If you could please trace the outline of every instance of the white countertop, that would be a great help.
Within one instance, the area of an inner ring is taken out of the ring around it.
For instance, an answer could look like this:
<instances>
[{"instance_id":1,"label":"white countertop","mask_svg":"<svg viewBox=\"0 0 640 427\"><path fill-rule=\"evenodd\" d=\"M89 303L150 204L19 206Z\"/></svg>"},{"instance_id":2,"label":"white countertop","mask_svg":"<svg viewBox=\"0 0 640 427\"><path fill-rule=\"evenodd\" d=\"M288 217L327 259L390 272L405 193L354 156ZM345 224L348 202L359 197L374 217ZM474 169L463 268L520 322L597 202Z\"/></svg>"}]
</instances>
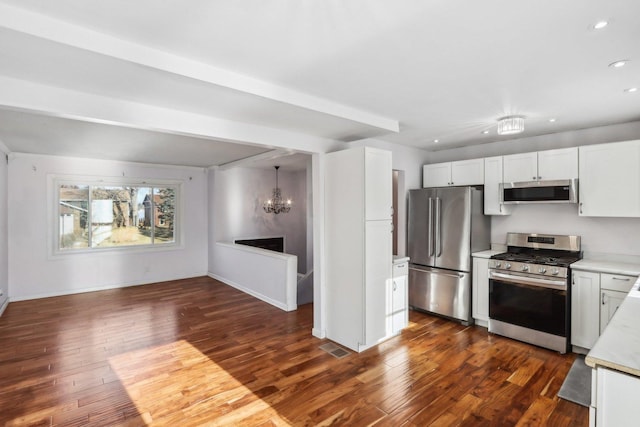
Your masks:
<instances>
[{"instance_id":1,"label":"white countertop","mask_svg":"<svg viewBox=\"0 0 640 427\"><path fill-rule=\"evenodd\" d=\"M617 274L636 276L640 276L640 264L627 263L611 261L604 261L593 259L588 259L584 258L571 264L571 269L576 270L590 271Z\"/></svg>"},{"instance_id":2,"label":"white countertop","mask_svg":"<svg viewBox=\"0 0 640 427\"><path fill-rule=\"evenodd\" d=\"M640 376L640 278L638 278L628 295L619 308L594 346L588 354L585 360L587 365L593 368L598 366L610 368L636 376Z\"/></svg>"},{"instance_id":3,"label":"white countertop","mask_svg":"<svg viewBox=\"0 0 640 427\"><path fill-rule=\"evenodd\" d=\"M504 250L483 250L485 251L481 251L472 253L472 257L485 258L490 258L491 256L505 252Z\"/></svg>"},{"instance_id":4,"label":"white countertop","mask_svg":"<svg viewBox=\"0 0 640 427\"><path fill-rule=\"evenodd\" d=\"M393 264L398 264L402 263L407 262L411 259L410 258L406 256L402 256L394 255L393 258Z\"/></svg>"}]
</instances>

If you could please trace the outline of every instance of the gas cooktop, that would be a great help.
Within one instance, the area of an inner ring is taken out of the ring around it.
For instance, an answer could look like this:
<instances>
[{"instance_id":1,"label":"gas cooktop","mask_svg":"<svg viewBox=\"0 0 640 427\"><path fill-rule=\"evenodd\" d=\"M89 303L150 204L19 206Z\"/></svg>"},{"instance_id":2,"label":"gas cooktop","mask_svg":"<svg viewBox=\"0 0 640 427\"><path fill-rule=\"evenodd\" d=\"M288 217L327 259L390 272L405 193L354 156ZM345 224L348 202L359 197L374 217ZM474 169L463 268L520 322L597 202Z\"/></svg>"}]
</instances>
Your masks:
<instances>
[{"instance_id":1,"label":"gas cooktop","mask_svg":"<svg viewBox=\"0 0 640 427\"><path fill-rule=\"evenodd\" d=\"M567 267L572 263L578 261L581 257L577 254L559 254L537 253L507 252L492 256L493 259L526 263L553 266Z\"/></svg>"}]
</instances>

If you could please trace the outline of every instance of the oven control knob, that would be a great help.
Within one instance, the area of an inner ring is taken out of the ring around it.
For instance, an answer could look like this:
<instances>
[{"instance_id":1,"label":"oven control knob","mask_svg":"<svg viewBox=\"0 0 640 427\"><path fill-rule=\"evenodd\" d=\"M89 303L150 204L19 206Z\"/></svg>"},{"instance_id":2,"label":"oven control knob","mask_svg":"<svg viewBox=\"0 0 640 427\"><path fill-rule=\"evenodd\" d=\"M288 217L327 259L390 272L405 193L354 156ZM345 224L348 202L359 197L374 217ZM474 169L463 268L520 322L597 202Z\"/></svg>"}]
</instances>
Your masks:
<instances>
[{"instance_id":1,"label":"oven control knob","mask_svg":"<svg viewBox=\"0 0 640 427\"><path fill-rule=\"evenodd\" d=\"M559 270L557 268L553 268L555 269L552 269L551 274L553 275L557 275L559 274Z\"/></svg>"},{"instance_id":2,"label":"oven control knob","mask_svg":"<svg viewBox=\"0 0 640 427\"><path fill-rule=\"evenodd\" d=\"M495 268L500 268L501 266L501 262L496 262L495 264Z\"/></svg>"},{"instance_id":3,"label":"oven control knob","mask_svg":"<svg viewBox=\"0 0 640 427\"><path fill-rule=\"evenodd\" d=\"M541 267L538 270L538 272L541 274L545 274L547 270L545 269L547 268Z\"/></svg>"},{"instance_id":4,"label":"oven control knob","mask_svg":"<svg viewBox=\"0 0 640 427\"><path fill-rule=\"evenodd\" d=\"M505 266L506 269L510 269L511 268L511 264L510 263L506 263Z\"/></svg>"},{"instance_id":5,"label":"oven control knob","mask_svg":"<svg viewBox=\"0 0 640 427\"><path fill-rule=\"evenodd\" d=\"M521 271L527 271L529 270L529 266L527 265L522 265L521 267Z\"/></svg>"}]
</instances>

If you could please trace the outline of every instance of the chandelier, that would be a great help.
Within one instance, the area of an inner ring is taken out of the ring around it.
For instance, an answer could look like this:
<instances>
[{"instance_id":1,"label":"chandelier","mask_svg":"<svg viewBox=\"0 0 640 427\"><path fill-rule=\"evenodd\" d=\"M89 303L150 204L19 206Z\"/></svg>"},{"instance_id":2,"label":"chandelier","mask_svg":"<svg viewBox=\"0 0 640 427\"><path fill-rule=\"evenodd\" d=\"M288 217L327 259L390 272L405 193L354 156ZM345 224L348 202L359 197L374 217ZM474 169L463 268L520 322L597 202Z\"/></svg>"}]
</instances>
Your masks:
<instances>
[{"instance_id":1,"label":"chandelier","mask_svg":"<svg viewBox=\"0 0 640 427\"><path fill-rule=\"evenodd\" d=\"M500 135L509 135L516 134L520 133L524 131L524 116L508 116L498 119L498 128L497 133Z\"/></svg>"},{"instance_id":2,"label":"chandelier","mask_svg":"<svg viewBox=\"0 0 640 427\"><path fill-rule=\"evenodd\" d=\"M283 200L281 194L281 190L278 186L278 172L279 166L274 166L276 171L276 185L273 191L272 198L268 200L263 204L263 208L266 213L272 213L276 214L283 213L288 213L291 208L291 200L287 199L286 204Z\"/></svg>"}]
</instances>

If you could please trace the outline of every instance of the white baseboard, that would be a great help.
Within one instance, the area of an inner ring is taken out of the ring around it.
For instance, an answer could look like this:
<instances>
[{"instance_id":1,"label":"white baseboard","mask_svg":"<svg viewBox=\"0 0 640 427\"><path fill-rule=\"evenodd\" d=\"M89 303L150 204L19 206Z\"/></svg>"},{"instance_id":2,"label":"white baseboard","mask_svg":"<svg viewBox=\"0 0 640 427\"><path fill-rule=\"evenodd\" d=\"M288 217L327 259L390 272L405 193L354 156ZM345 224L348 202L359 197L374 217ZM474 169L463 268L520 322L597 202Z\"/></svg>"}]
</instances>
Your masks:
<instances>
[{"instance_id":1,"label":"white baseboard","mask_svg":"<svg viewBox=\"0 0 640 427\"><path fill-rule=\"evenodd\" d=\"M209 272L208 276L212 278L222 282L228 285L252 296L263 301L268 303L284 311L295 311L298 307L288 308L285 302L278 301L257 292L253 290L247 288L231 280L225 278L213 273Z\"/></svg>"},{"instance_id":2,"label":"white baseboard","mask_svg":"<svg viewBox=\"0 0 640 427\"><path fill-rule=\"evenodd\" d=\"M3 313L7 307L9 303L9 298L6 298L5 300L0 307L0 315L1 317Z\"/></svg>"},{"instance_id":3,"label":"white baseboard","mask_svg":"<svg viewBox=\"0 0 640 427\"><path fill-rule=\"evenodd\" d=\"M322 339L326 338L326 331L318 328L313 327L315 328L312 328L312 334L314 337Z\"/></svg>"},{"instance_id":4,"label":"white baseboard","mask_svg":"<svg viewBox=\"0 0 640 427\"><path fill-rule=\"evenodd\" d=\"M146 281L124 282L95 287L84 288L47 293L23 296L11 297L11 302L53 297L100 291L123 288L135 286L139 286L168 281L179 280L205 276L207 273L195 274L197 275L168 277L157 280Z\"/></svg>"}]
</instances>

